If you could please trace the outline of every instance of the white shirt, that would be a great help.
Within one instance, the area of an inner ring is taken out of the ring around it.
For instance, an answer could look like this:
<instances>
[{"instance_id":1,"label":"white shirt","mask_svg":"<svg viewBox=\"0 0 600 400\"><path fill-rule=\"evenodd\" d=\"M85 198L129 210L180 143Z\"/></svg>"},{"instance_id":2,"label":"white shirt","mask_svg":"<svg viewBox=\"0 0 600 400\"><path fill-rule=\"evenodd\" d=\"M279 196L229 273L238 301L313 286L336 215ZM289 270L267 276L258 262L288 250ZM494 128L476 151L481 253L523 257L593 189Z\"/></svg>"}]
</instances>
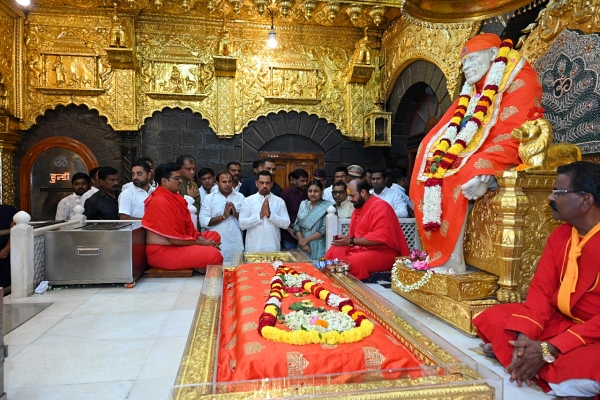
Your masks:
<instances>
[{"instance_id":1,"label":"white shirt","mask_svg":"<svg viewBox=\"0 0 600 400\"><path fill-rule=\"evenodd\" d=\"M64 198L58 203L56 215L54 220L71 220L74 214L73 209L76 205L83 205L82 196L79 196L74 193Z\"/></svg>"},{"instance_id":2,"label":"white shirt","mask_svg":"<svg viewBox=\"0 0 600 400\"><path fill-rule=\"evenodd\" d=\"M323 192L323 200L326 200L335 203L335 202L332 196L332 187L334 186L330 186L326 188L325 188Z\"/></svg>"},{"instance_id":3,"label":"white shirt","mask_svg":"<svg viewBox=\"0 0 600 400\"><path fill-rule=\"evenodd\" d=\"M406 192L405 188L395 183L393 183L390 188L390 190L392 190L399 194L404 200L409 207L414 211L414 207L411 200L410 199L406 193Z\"/></svg>"},{"instance_id":4,"label":"white shirt","mask_svg":"<svg viewBox=\"0 0 600 400\"><path fill-rule=\"evenodd\" d=\"M144 202L149 195L154 191L154 187L149 186L149 191L147 192L143 189L132 184L131 186L123 185L124 189L120 194L118 199L119 211L118 209L119 214L126 214L133 218L142 218L144 215L145 206Z\"/></svg>"},{"instance_id":5,"label":"white shirt","mask_svg":"<svg viewBox=\"0 0 600 400\"><path fill-rule=\"evenodd\" d=\"M221 237L221 252L225 262L231 262L234 253L244 251L244 247L241 230L239 226L239 221L235 217L231 216L213 226L209 226L210 219L218 216L222 216L227 202L233 203L237 212L240 213L245 199L243 195L234 191L226 198L221 192L217 191L206 196L202 201L199 217L201 227L206 231L215 231L219 233Z\"/></svg>"},{"instance_id":6,"label":"white shirt","mask_svg":"<svg viewBox=\"0 0 600 400\"><path fill-rule=\"evenodd\" d=\"M374 192L374 189L371 189L370 193L380 198L390 204L394 210L398 218L404 218L408 217L408 211L406 202L394 191L386 187L385 186L379 195Z\"/></svg>"},{"instance_id":7,"label":"white shirt","mask_svg":"<svg viewBox=\"0 0 600 400\"><path fill-rule=\"evenodd\" d=\"M94 194L100 190L93 186L90 189L81 196L81 205L84 205L86 200L88 199Z\"/></svg>"},{"instance_id":8,"label":"white shirt","mask_svg":"<svg viewBox=\"0 0 600 400\"><path fill-rule=\"evenodd\" d=\"M134 186L133 182L129 182L122 186L121 191L124 191L128 189L129 188ZM151 188L156 189L157 186L156 182L151 182L150 185Z\"/></svg>"},{"instance_id":9,"label":"white shirt","mask_svg":"<svg viewBox=\"0 0 600 400\"><path fill-rule=\"evenodd\" d=\"M209 195L210 194L216 193L219 192L218 187L216 184L211 187L210 193L207 193L202 186L199 186L198 191L200 195L201 199L200 203L202 203L203 199Z\"/></svg>"},{"instance_id":10,"label":"white shirt","mask_svg":"<svg viewBox=\"0 0 600 400\"><path fill-rule=\"evenodd\" d=\"M240 192L239 191L242 185L242 181L241 178L238 182L238 185L232 189L236 192Z\"/></svg>"},{"instance_id":11,"label":"white shirt","mask_svg":"<svg viewBox=\"0 0 600 400\"><path fill-rule=\"evenodd\" d=\"M280 229L285 229L290 225L290 221L285 202L279 197L271 193L267 196L271 214L269 218L265 217L259 218L260 213L265 197L257 193L246 198L240 212L240 217L239 222L241 230L247 230L246 235L246 252L269 251L279 251L281 238Z\"/></svg>"}]
</instances>

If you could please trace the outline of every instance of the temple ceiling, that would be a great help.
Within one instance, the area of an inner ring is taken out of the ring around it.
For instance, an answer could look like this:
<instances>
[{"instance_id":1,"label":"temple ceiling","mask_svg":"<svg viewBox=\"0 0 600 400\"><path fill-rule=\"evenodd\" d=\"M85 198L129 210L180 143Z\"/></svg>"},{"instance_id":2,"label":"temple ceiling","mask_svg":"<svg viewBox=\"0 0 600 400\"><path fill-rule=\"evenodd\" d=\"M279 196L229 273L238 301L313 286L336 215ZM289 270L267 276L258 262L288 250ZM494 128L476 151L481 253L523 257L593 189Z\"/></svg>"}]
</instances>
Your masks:
<instances>
[{"instance_id":1,"label":"temple ceiling","mask_svg":"<svg viewBox=\"0 0 600 400\"><path fill-rule=\"evenodd\" d=\"M497 16L520 8L526 5L530 9L545 2L545 0L505 0L481 0L477 1L469 0L405 0L404 5L404 10L414 17L431 22L452 22L476 20L482 20L488 18Z\"/></svg>"}]
</instances>

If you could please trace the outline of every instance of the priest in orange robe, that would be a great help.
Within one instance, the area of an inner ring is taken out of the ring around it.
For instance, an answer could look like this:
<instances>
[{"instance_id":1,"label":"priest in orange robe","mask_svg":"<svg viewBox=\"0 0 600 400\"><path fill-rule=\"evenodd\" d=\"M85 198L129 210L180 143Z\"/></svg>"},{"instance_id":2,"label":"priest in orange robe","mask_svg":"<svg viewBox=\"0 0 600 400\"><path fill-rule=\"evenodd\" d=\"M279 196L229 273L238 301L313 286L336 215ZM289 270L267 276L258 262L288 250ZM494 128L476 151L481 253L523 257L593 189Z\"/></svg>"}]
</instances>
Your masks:
<instances>
[{"instance_id":1,"label":"priest in orange robe","mask_svg":"<svg viewBox=\"0 0 600 400\"><path fill-rule=\"evenodd\" d=\"M528 291L525 303L517 304L504 304L491 307L475 318L473 322L485 343L484 350L488 356L496 356L519 387L524 382L528 384L533 380L545 391L561 397L600 398L600 185L600 165L588 162L575 162L558 168L558 174L552 193L549 198L553 218L566 222L555 229L549 238Z\"/></svg>"},{"instance_id":2,"label":"priest in orange robe","mask_svg":"<svg viewBox=\"0 0 600 400\"><path fill-rule=\"evenodd\" d=\"M424 139L419 148L411 181L410 196L413 201L420 236L430 257L430 265L435 267L444 265L461 271L465 268L462 250L462 240L468 212L469 201L481 196L495 183L494 173L519 164L518 149L519 143L511 137L511 131L526 122L529 113L534 106L541 104L542 91L536 73L521 55L512 49L510 41L501 42L500 38L493 34L481 34L467 41L460 53L466 80L460 95L437 124Z\"/></svg>"},{"instance_id":3,"label":"priest in orange robe","mask_svg":"<svg viewBox=\"0 0 600 400\"><path fill-rule=\"evenodd\" d=\"M145 212L142 221L142 226L147 230L146 241L146 251L148 263L152 267L171 270L192 269L205 269L208 265L217 264L222 264L223 258L219 250L221 238L218 233L209 231L202 233L198 232L192 222L187 202L179 193L181 185L180 166L176 164L161 164L155 170L155 178L159 186L148 197L145 201Z\"/></svg>"},{"instance_id":4,"label":"priest in orange robe","mask_svg":"<svg viewBox=\"0 0 600 400\"><path fill-rule=\"evenodd\" d=\"M361 280L367 279L374 272L391 271L396 257L409 255L409 249L401 227L394 211L388 203L369 193L370 186L363 180L357 179L348 183L349 197L354 206L354 210L351 219L349 231L349 236L339 236L332 241L332 245L324 256L328 259L337 259L350 261L350 274Z\"/></svg>"}]
</instances>

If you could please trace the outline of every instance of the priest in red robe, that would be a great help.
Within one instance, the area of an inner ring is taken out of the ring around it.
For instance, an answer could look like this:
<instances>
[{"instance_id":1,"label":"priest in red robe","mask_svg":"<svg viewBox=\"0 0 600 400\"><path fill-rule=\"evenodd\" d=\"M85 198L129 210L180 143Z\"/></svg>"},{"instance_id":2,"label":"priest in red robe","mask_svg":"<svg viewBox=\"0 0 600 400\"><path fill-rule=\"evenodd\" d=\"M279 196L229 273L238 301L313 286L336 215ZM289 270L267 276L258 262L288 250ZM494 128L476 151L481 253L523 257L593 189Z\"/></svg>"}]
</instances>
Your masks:
<instances>
[{"instance_id":1,"label":"priest in red robe","mask_svg":"<svg viewBox=\"0 0 600 400\"><path fill-rule=\"evenodd\" d=\"M142 226L147 230L146 241L146 251L148 262L152 267L171 270L190 269L205 269L207 265L216 264L222 264L223 258L219 250L221 238L218 233L209 231L202 233L198 232L193 224L186 200L179 193L181 182L180 172L181 166L174 164L161 164L155 170L155 179L159 185L145 201L145 212L142 221Z\"/></svg>"},{"instance_id":2,"label":"priest in red robe","mask_svg":"<svg viewBox=\"0 0 600 400\"><path fill-rule=\"evenodd\" d=\"M485 343L484 348L486 355L496 357L519 386L524 382L528 384L533 380L546 392L552 391L555 396L600 399L600 232L600 165L588 162L575 162L558 168L558 174L552 193L549 198L553 218L566 222L555 229L549 238L528 291L525 303L515 304L503 304L491 307L475 318L473 322Z\"/></svg>"},{"instance_id":3,"label":"priest in red robe","mask_svg":"<svg viewBox=\"0 0 600 400\"><path fill-rule=\"evenodd\" d=\"M349 236L339 236L333 240L332 245L325 255L327 259L337 259L350 261L350 273L357 278L363 280L369 278L370 274L377 272L390 271L395 261L395 257L409 255L409 249L404 235L395 213L391 206L386 202L369 193L370 186L363 180L357 179L348 183L349 197L355 208L352 215L349 231Z\"/></svg>"}]
</instances>

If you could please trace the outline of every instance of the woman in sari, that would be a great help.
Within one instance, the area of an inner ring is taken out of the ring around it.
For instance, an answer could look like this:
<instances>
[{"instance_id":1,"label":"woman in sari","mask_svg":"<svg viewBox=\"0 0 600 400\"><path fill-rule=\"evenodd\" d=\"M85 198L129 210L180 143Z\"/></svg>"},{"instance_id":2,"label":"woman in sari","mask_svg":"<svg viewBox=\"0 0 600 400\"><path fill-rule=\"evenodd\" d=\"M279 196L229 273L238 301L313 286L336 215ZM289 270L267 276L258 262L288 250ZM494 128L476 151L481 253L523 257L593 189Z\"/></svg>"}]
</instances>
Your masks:
<instances>
[{"instance_id":1,"label":"woman in sari","mask_svg":"<svg viewBox=\"0 0 600 400\"><path fill-rule=\"evenodd\" d=\"M323 257L326 249L325 238L325 217L327 213L327 208L334 204L328 201L322 200L323 192L323 187L321 181L314 180L309 183L307 191L308 193L308 200L304 200L300 205L297 218L294 224L294 231L298 240L298 247L310 255L312 260L317 260Z\"/></svg>"}]
</instances>

